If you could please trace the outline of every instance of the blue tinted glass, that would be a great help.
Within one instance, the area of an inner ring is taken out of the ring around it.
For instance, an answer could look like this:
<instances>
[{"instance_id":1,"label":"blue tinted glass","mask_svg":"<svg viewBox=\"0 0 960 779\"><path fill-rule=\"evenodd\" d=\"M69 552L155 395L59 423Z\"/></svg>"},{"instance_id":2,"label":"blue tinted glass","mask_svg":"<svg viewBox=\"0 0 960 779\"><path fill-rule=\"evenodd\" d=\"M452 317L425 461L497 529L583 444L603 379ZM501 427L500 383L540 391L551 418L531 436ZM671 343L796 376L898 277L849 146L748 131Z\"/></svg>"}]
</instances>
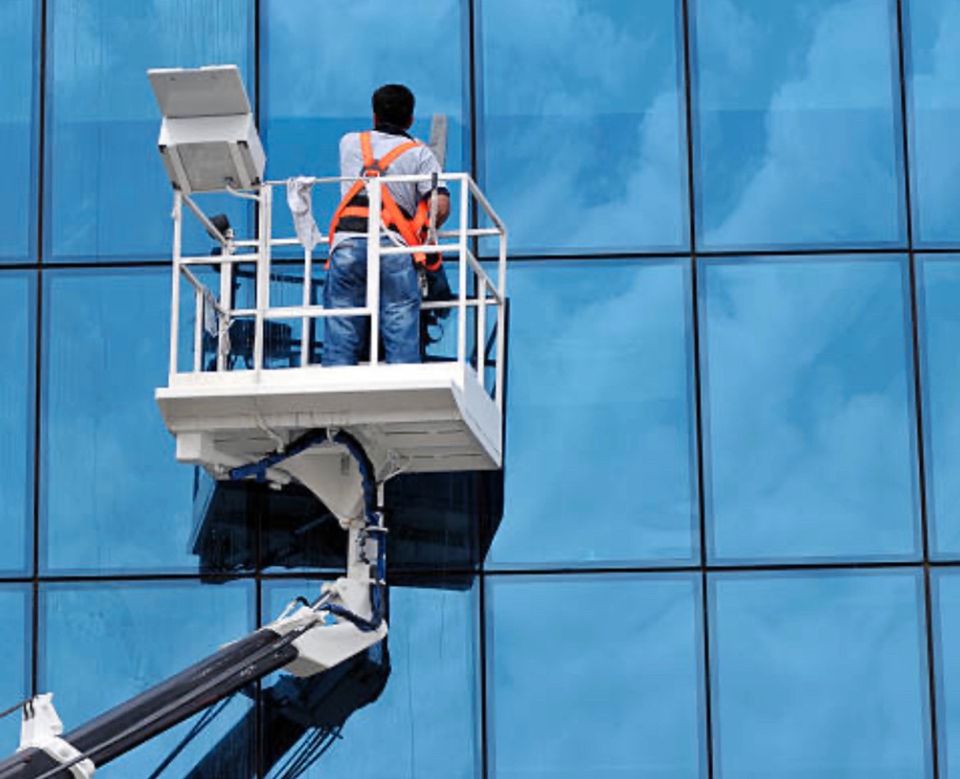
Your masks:
<instances>
[{"instance_id":1,"label":"blue tinted glass","mask_svg":"<svg viewBox=\"0 0 960 779\"><path fill-rule=\"evenodd\" d=\"M914 571L878 574L820 573L797 575L726 574L712 577L710 589L714 751L718 778L844 777L850 779L907 779L930 776L929 720L921 579Z\"/></svg>"},{"instance_id":2,"label":"blue tinted glass","mask_svg":"<svg viewBox=\"0 0 960 779\"><path fill-rule=\"evenodd\" d=\"M35 196L33 157L35 148L33 131L36 57L35 50L35 0L5 0L0 6L0 66L4 75L0 82L0 146L4 151L4 185L0 191L0 258L24 259L30 254Z\"/></svg>"},{"instance_id":3,"label":"blue tinted glass","mask_svg":"<svg viewBox=\"0 0 960 779\"><path fill-rule=\"evenodd\" d=\"M481 150L483 185L509 229L512 250L633 250L685 246L688 236L685 147L678 23L679 1L623 2L619 0L481 0L481 34L483 128Z\"/></svg>"},{"instance_id":4,"label":"blue tinted glass","mask_svg":"<svg viewBox=\"0 0 960 779\"><path fill-rule=\"evenodd\" d=\"M697 227L700 244L714 249L795 245L891 244L905 240L901 174L898 72L895 43L896 17L894 0L728 0L698 0L692 4L695 48L695 111L697 174Z\"/></svg>"},{"instance_id":5,"label":"blue tinted glass","mask_svg":"<svg viewBox=\"0 0 960 779\"><path fill-rule=\"evenodd\" d=\"M19 585L1 585L0 590L0 633L3 637L3 662L0 666L0 709L4 710L22 700L30 693L30 647L31 621L29 617L29 588ZM12 753L19 739L19 718L15 714L0 721L0 755L5 756Z\"/></svg>"},{"instance_id":6,"label":"blue tinted glass","mask_svg":"<svg viewBox=\"0 0 960 779\"><path fill-rule=\"evenodd\" d=\"M458 0L395 0L389 4L345 2L332 3L309 0L266 0L260 8L264 51L263 70L267 172L271 178L285 178L292 175L339 176L339 138L345 133L371 127L371 94L384 83L406 84L416 96L415 121L410 133L427 141L432 114L445 113L448 120L446 170L457 172L469 169L468 121L464 35L466 27L466 5ZM339 188L321 184L315 191L315 215L324 234L339 198ZM278 191L274 230L289 230L291 224L284 197Z\"/></svg>"},{"instance_id":7,"label":"blue tinted glass","mask_svg":"<svg viewBox=\"0 0 960 779\"><path fill-rule=\"evenodd\" d=\"M899 258L854 259L829 257L815 260L704 261L700 320L704 327L702 371L707 495L711 555L718 560L907 557L919 554L916 482L915 419L908 320L906 261Z\"/></svg>"},{"instance_id":8,"label":"blue tinted glass","mask_svg":"<svg viewBox=\"0 0 960 779\"><path fill-rule=\"evenodd\" d=\"M632 776L657 776L695 779L706 775L701 738L701 672L699 580L691 576L642 576L610 575L591 577L495 577L490 580L488 654L490 761L492 776L519 779L560 776L599 779Z\"/></svg>"},{"instance_id":9,"label":"blue tinted glass","mask_svg":"<svg viewBox=\"0 0 960 779\"><path fill-rule=\"evenodd\" d=\"M30 548L28 528L32 525L32 501L34 380L35 284L33 275L6 272L0 275L0 311L4 311L4 325L0 333L0 407L0 535L0 571L25 572Z\"/></svg>"},{"instance_id":10,"label":"blue tinted glass","mask_svg":"<svg viewBox=\"0 0 960 779\"><path fill-rule=\"evenodd\" d=\"M945 779L956 779L960 774L960 689L960 618L960 576L955 570L937 570L932 573L935 615L934 623L937 678L937 698L940 774Z\"/></svg>"},{"instance_id":11,"label":"blue tinted glass","mask_svg":"<svg viewBox=\"0 0 960 779\"><path fill-rule=\"evenodd\" d=\"M956 557L960 550L960 429L960 409L956 401L960 387L960 366L956 359L957 345L960 340L960 312L956 303L960 298L960 258L953 256L924 257L918 262L921 350L923 365L924 442L926 449L926 484L931 554Z\"/></svg>"},{"instance_id":12,"label":"blue tinted glass","mask_svg":"<svg viewBox=\"0 0 960 779\"><path fill-rule=\"evenodd\" d=\"M390 589L389 674L382 692L377 697L375 684L384 682L384 673L366 678L356 674L330 687L322 677L293 684L288 675L274 675L264 682L264 699L269 700L272 690L297 690L295 707L312 700L312 715L299 719L319 726L308 732L316 734L332 725L343 725L340 737L304 777L348 776L352 779L413 779L418 776L463 779L480 776L478 662L476 592L400 587ZM287 602L298 595L317 596L319 585L316 581L265 584L265 622L275 617ZM284 724L266 715L265 753L268 758L284 735ZM292 753L292 749L275 760L266 759L269 778L281 777L280 768ZM286 716L299 716L287 707Z\"/></svg>"},{"instance_id":13,"label":"blue tinted glass","mask_svg":"<svg viewBox=\"0 0 960 779\"><path fill-rule=\"evenodd\" d=\"M247 69L251 38L250 1L228 0L211 5L179 0L160 0L147 4L132 4L124 0L60 0L50 5L48 25L46 172L46 245L55 258L164 255L169 253L171 188L156 148L161 119L145 71L152 67L195 67L207 64L237 64L245 76L248 93L254 93ZM239 226L244 208L231 198L222 198ZM193 245L208 245L191 220ZM225 210L220 203L210 211Z\"/></svg>"},{"instance_id":14,"label":"blue tinted glass","mask_svg":"<svg viewBox=\"0 0 960 779\"><path fill-rule=\"evenodd\" d=\"M163 681L217 651L223 645L253 630L253 590L246 584L207 586L190 583L152 583L136 584L48 585L41 590L40 688L54 693L54 701L67 733L97 715ZM198 719L199 714L104 767L97 767L97 777L148 777L175 748ZM182 777L235 727L242 728L251 706L245 696L240 693L178 757L161 776ZM247 748L224 755L219 771L205 776L251 777L253 731L251 727L244 742Z\"/></svg>"},{"instance_id":15,"label":"blue tinted glass","mask_svg":"<svg viewBox=\"0 0 960 779\"><path fill-rule=\"evenodd\" d=\"M960 94L956 86L960 74L955 53L960 42L960 18L954 0L913 0L904 4L907 20L906 36L910 121L910 151L912 198L914 213L914 239L926 245L955 241L960 237L956 205L960 192L960 152L957 147L955 133L960 115Z\"/></svg>"},{"instance_id":16,"label":"blue tinted glass","mask_svg":"<svg viewBox=\"0 0 960 779\"><path fill-rule=\"evenodd\" d=\"M152 269L131 271L69 271L47 273L45 292L43 421L42 566L51 571L94 570L98 572L150 570L195 570L200 560L192 554L194 513L203 511L202 500L194 501L194 468L176 463L174 439L166 430L154 399L154 389L166 383L169 346L169 271ZM227 545L250 542L231 535L221 541Z\"/></svg>"},{"instance_id":17,"label":"blue tinted glass","mask_svg":"<svg viewBox=\"0 0 960 779\"><path fill-rule=\"evenodd\" d=\"M690 411L689 263L681 262L592 262L588 265L531 263L513 265L510 283L511 308L506 457L506 511L491 556L496 564L579 564L688 561L698 553L693 534L695 514Z\"/></svg>"}]
</instances>

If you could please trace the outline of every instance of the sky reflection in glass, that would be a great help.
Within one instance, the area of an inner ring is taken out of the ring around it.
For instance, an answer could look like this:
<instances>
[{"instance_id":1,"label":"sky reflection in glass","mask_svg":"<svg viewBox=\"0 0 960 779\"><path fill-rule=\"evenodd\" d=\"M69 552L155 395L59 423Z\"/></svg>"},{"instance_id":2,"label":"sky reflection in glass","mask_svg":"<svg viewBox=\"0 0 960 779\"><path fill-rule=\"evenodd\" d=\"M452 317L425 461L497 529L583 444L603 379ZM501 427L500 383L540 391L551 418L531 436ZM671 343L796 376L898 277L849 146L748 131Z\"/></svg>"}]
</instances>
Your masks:
<instances>
[{"instance_id":1,"label":"sky reflection in glass","mask_svg":"<svg viewBox=\"0 0 960 779\"><path fill-rule=\"evenodd\" d=\"M853 573L820 571L812 574L725 574L711 577L710 590L714 750L718 779L821 777L843 777L847 779L927 779L930 775L929 721L921 578L918 572Z\"/></svg>"},{"instance_id":2,"label":"sky reflection in glass","mask_svg":"<svg viewBox=\"0 0 960 779\"><path fill-rule=\"evenodd\" d=\"M694 61L694 112L696 155L698 241L702 248L759 248L781 246L889 245L905 242L894 0L692 0Z\"/></svg>"},{"instance_id":3,"label":"sky reflection in glass","mask_svg":"<svg viewBox=\"0 0 960 779\"><path fill-rule=\"evenodd\" d=\"M6 709L30 694L30 646L31 624L29 616L30 589L25 585L0 585L0 633L3 637L3 662L0 666L0 709ZM0 720L0 753L3 757L12 752L19 739L19 718L15 714Z\"/></svg>"},{"instance_id":4,"label":"sky reflection in glass","mask_svg":"<svg viewBox=\"0 0 960 779\"><path fill-rule=\"evenodd\" d=\"M405 587L390 588L390 631L388 643L392 669L379 699L349 715L340 738L304 777L348 776L352 779L417 779L422 776L467 779L480 776L479 713L477 626L477 595L475 589L463 591ZM303 581L266 584L264 622L274 618L287 603L298 595L317 596L320 583ZM275 675L266 684L277 681Z\"/></svg>"},{"instance_id":5,"label":"sky reflection in glass","mask_svg":"<svg viewBox=\"0 0 960 779\"><path fill-rule=\"evenodd\" d=\"M936 570L932 572L935 646L937 675L937 698L940 775L943 779L955 779L960 776L960 694L960 608L960 576L956 570Z\"/></svg>"},{"instance_id":6,"label":"sky reflection in glass","mask_svg":"<svg viewBox=\"0 0 960 779\"><path fill-rule=\"evenodd\" d=\"M169 350L169 272L161 269L47 272L44 291L46 360L44 365L41 565L44 570L62 572L84 570L100 573L151 570L196 570L197 560L188 552L192 519L193 467L176 463L174 439L166 430L154 399L154 389L165 384Z\"/></svg>"},{"instance_id":7,"label":"sky reflection in glass","mask_svg":"<svg viewBox=\"0 0 960 779\"><path fill-rule=\"evenodd\" d=\"M253 629L253 583L202 585L194 583L154 582L149 583L46 585L41 591L41 623L40 688L55 692L55 703L67 731L183 670L211 654L229 641L243 637ZM170 754L200 714L104 767L96 769L98 779L146 777ZM239 694L200 736L188 746L164 774L164 778L183 776L244 714L250 705L247 698ZM235 764L229 770L222 766L220 776L250 776ZM248 764L252 758L252 733L246 753L231 758Z\"/></svg>"},{"instance_id":8,"label":"sky reflection in glass","mask_svg":"<svg viewBox=\"0 0 960 779\"><path fill-rule=\"evenodd\" d=\"M34 381L35 283L33 275L5 272L0 275L0 309L4 314L4 323L0 333L0 410L0 538L0 572L25 573L31 549L32 503Z\"/></svg>"},{"instance_id":9,"label":"sky reflection in glass","mask_svg":"<svg viewBox=\"0 0 960 779\"><path fill-rule=\"evenodd\" d=\"M920 550L911 352L907 313L907 266L903 258L821 258L808 260L706 261L702 264L701 308L705 470L711 559L721 561L901 558L916 557Z\"/></svg>"},{"instance_id":10,"label":"sky reflection in glass","mask_svg":"<svg viewBox=\"0 0 960 779\"><path fill-rule=\"evenodd\" d=\"M483 111L480 149L482 186L510 229L511 251L681 249L688 241L688 224L678 1L623 2L619 0L480 0L480 82Z\"/></svg>"},{"instance_id":11,"label":"sky reflection in glass","mask_svg":"<svg viewBox=\"0 0 960 779\"><path fill-rule=\"evenodd\" d=\"M699 578L683 575L611 575L602 576L493 577L489 580L487 665L491 776L514 779L549 777L586 777L602 779L630 776L662 776L674 779L695 779L706 775L701 742L701 667Z\"/></svg>"},{"instance_id":12,"label":"sky reflection in glass","mask_svg":"<svg viewBox=\"0 0 960 779\"><path fill-rule=\"evenodd\" d=\"M960 365L956 358L960 334L960 310L957 305L960 295L960 256L927 256L918 260L919 278L918 301L920 314L921 352L923 363L922 385L923 389L924 431L927 500L931 554L936 557L957 557L960 552L960 405L956 402L960 388Z\"/></svg>"},{"instance_id":13,"label":"sky reflection in glass","mask_svg":"<svg viewBox=\"0 0 960 779\"><path fill-rule=\"evenodd\" d=\"M513 264L510 280L511 307L506 456L506 509L490 558L494 565L620 564L639 560L656 563L688 561L696 555L696 511L691 429L691 385L689 329L689 263L668 261L636 263L592 261L588 264Z\"/></svg>"},{"instance_id":14,"label":"sky reflection in glass","mask_svg":"<svg viewBox=\"0 0 960 779\"><path fill-rule=\"evenodd\" d=\"M238 64L251 96L254 86L248 74L248 56L252 46L252 5L244 0L225 0L212 5L182 0L155 0L148 4L116 0L60 0L50 4L48 24L45 246L56 259L162 256L169 254L172 233L170 225L171 188L156 148L161 119L145 70L151 67L193 67L210 64ZM237 200L223 195L210 211L227 210L235 226L241 226L246 207ZM209 243L191 218L184 240L191 247L207 247Z\"/></svg>"},{"instance_id":15,"label":"sky reflection in glass","mask_svg":"<svg viewBox=\"0 0 960 779\"><path fill-rule=\"evenodd\" d=\"M447 114L448 126L446 170L458 172L469 170L468 109L464 37L466 33L466 5L458 0L393 0L388 7L376 2L315 2L311 0L267 0L262 4L263 78L268 177L283 178L294 175L339 176L339 139L344 133L371 128L371 94L384 83L404 83L416 96L415 121L410 133L427 141L432 114ZM340 196L338 187L319 185L314 194L315 215L324 234ZM291 221L285 203L275 210L275 229L290 230ZM389 35L381 32L389 25Z\"/></svg>"},{"instance_id":16,"label":"sky reflection in glass","mask_svg":"<svg viewBox=\"0 0 960 779\"><path fill-rule=\"evenodd\" d=\"M34 121L36 49L35 20L37 16L37 3L33 0L5 0L0 5L0 66L4 75L0 82L0 149L4 150L4 185L0 189L0 259L27 259L34 244L33 237L34 214L36 201Z\"/></svg>"},{"instance_id":17,"label":"sky reflection in glass","mask_svg":"<svg viewBox=\"0 0 960 779\"><path fill-rule=\"evenodd\" d=\"M960 198L960 152L956 140L957 127L960 122L960 62L956 55L960 40L960 6L953 0L911 0L904 4L906 22L905 36L908 70L911 181L915 242L924 245L939 245L960 239L957 203Z\"/></svg>"}]
</instances>

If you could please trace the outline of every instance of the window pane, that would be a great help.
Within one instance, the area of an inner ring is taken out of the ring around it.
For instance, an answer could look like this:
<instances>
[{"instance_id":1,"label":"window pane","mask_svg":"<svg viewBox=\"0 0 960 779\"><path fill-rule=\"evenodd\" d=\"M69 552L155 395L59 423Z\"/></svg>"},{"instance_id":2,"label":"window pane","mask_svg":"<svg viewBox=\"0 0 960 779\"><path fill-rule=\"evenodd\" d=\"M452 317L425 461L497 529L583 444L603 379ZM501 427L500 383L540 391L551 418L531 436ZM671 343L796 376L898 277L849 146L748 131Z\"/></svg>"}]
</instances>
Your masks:
<instances>
[{"instance_id":1,"label":"window pane","mask_svg":"<svg viewBox=\"0 0 960 779\"><path fill-rule=\"evenodd\" d=\"M631 776L660 776L684 779L706 776L700 735L702 731L699 579L691 576L616 576L494 577L490 579L488 654L491 776L518 779L546 777L589 777L596 779Z\"/></svg>"},{"instance_id":2,"label":"window pane","mask_svg":"<svg viewBox=\"0 0 960 779\"><path fill-rule=\"evenodd\" d=\"M211 5L183 0L160 0L147 4L116 0L60 0L50 5L48 25L47 132L46 246L55 258L166 256L172 235L170 224L171 189L156 147L161 118L144 70L157 67L187 67L226 63L239 65L252 98L253 84L247 70L251 38L250 1L228 0ZM229 209L234 225L242 225L244 208L232 198L224 197L209 212ZM191 217L184 218L192 230L184 238L193 248L210 245Z\"/></svg>"},{"instance_id":3,"label":"window pane","mask_svg":"<svg viewBox=\"0 0 960 779\"><path fill-rule=\"evenodd\" d=\"M389 676L382 693L366 706L363 696L371 690L370 681L356 676L329 690L321 677L296 683L298 701L312 701L311 692L322 694L308 721L345 724L339 738L303 777L349 776L353 779L436 777L463 779L480 776L478 661L476 592L400 587L390 588ZM319 582L265 583L265 623L277 616L287 602L299 595L316 596ZM265 751L268 756L275 741L283 736L284 723L278 721L265 735ZM284 683L276 675L265 681L265 698L269 699L271 684L278 693ZM270 778L279 777L279 762L270 761Z\"/></svg>"},{"instance_id":4,"label":"window pane","mask_svg":"<svg viewBox=\"0 0 960 779\"><path fill-rule=\"evenodd\" d=\"M4 326L0 332L0 405L0 534L0 572L22 573L27 572L27 562L31 557L32 513L33 432L35 349L35 283L33 275L6 272L0 275L0 311L4 311Z\"/></svg>"},{"instance_id":5,"label":"window pane","mask_svg":"<svg viewBox=\"0 0 960 779\"><path fill-rule=\"evenodd\" d=\"M465 55L466 4L458 0L394 0L387 6L377 2L316 2L312 0L267 0L262 4L263 74L268 176L281 179L294 175L339 176L339 138L345 133L371 127L371 94L384 83L405 83L416 96L415 121L410 133L427 141L432 114L446 113L448 121L446 171L469 171L468 98ZM314 192L315 216L324 234L339 198L339 189L320 184ZM292 224L284 198L278 195L274 215L274 232L292 235Z\"/></svg>"},{"instance_id":6,"label":"window pane","mask_svg":"<svg viewBox=\"0 0 960 779\"><path fill-rule=\"evenodd\" d=\"M247 584L204 586L193 583L157 583L47 585L41 589L41 624L40 687L55 694L54 701L67 733L101 713L163 681L213 653L223 645L253 631L253 589ZM97 770L97 778L148 777L181 741L200 715L194 717ZM199 736L192 741L161 776L181 777L234 727L241 727L251 706L244 694L238 694ZM228 755L216 776L251 777L253 728L245 739L248 749Z\"/></svg>"},{"instance_id":7,"label":"window pane","mask_svg":"<svg viewBox=\"0 0 960 779\"><path fill-rule=\"evenodd\" d=\"M33 163L35 150L34 107L36 55L35 36L36 0L5 0L0 6L0 66L4 75L0 82L0 148L4 149L4 185L0 190L0 259L27 259L33 246L34 207L36 200L34 180L35 168Z\"/></svg>"},{"instance_id":8,"label":"window pane","mask_svg":"<svg viewBox=\"0 0 960 779\"><path fill-rule=\"evenodd\" d=\"M703 336L704 439L711 556L719 561L915 557L920 549L917 513L915 422L907 294L907 267L904 259L827 257L818 259L704 262L700 305Z\"/></svg>"},{"instance_id":9,"label":"window pane","mask_svg":"<svg viewBox=\"0 0 960 779\"><path fill-rule=\"evenodd\" d=\"M620 0L481 0L481 32L483 129L481 149L483 185L509 228L512 251L557 250L623 250L679 248L687 244L688 224L678 1L624 2Z\"/></svg>"},{"instance_id":10,"label":"window pane","mask_svg":"<svg viewBox=\"0 0 960 779\"><path fill-rule=\"evenodd\" d=\"M532 263L514 265L510 282L511 308L506 457L506 510L491 555L494 562L505 566L690 561L697 553L694 531L696 507L690 408L689 264L685 262L593 262L588 265Z\"/></svg>"},{"instance_id":11,"label":"window pane","mask_svg":"<svg viewBox=\"0 0 960 779\"><path fill-rule=\"evenodd\" d=\"M900 155L901 142L894 0L698 0L693 3L695 54L695 115L698 169L697 225L700 244L711 249L803 245L893 244L905 241Z\"/></svg>"},{"instance_id":12,"label":"window pane","mask_svg":"<svg viewBox=\"0 0 960 779\"><path fill-rule=\"evenodd\" d=\"M956 400L960 386L960 365L956 361L957 345L960 340L960 311L956 305L960 295L960 256L927 256L918 261L920 320L923 367L924 440L926 451L926 483L931 553L937 557L956 557L960 551L960 427L960 412Z\"/></svg>"},{"instance_id":13,"label":"window pane","mask_svg":"<svg viewBox=\"0 0 960 779\"><path fill-rule=\"evenodd\" d=\"M30 646L31 640L30 591L28 587L20 585L0 585L0 632L3 636L3 662L0 666L0 709L5 709L24 699L30 692ZM12 753L19 740L19 718L15 714L0 720L0 742L3 746L1 754L5 757Z\"/></svg>"},{"instance_id":14,"label":"window pane","mask_svg":"<svg viewBox=\"0 0 960 779\"><path fill-rule=\"evenodd\" d=\"M960 196L960 152L957 147L955 134L960 114L960 94L957 89L958 70L955 53L960 42L960 20L956 3L951 0L912 0L904 5L907 23L906 36L910 122L910 153L915 241L926 245L956 242L960 237L955 204Z\"/></svg>"},{"instance_id":15,"label":"window pane","mask_svg":"<svg viewBox=\"0 0 960 779\"><path fill-rule=\"evenodd\" d=\"M938 723L940 775L944 779L956 779L960 774L960 688L960 615L960 576L956 570L936 570L931 574L934 588L936 666L937 672Z\"/></svg>"},{"instance_id":16,"label":"window pane","mask_svg":"<svg viewBox=\"0 0 960 779\"><path fill-rule=\"evenodd\" d=\"M711 577L710 590L714 752L718 778L759 777L766 779L825 776L853 779L906 779L930 776L929 720L921 576L914 571L886 573L727 574Z\"/></svg>"},{"instance_id":17,"label":"window pane","mask_svg":"<svg viewBox=\"0 0 960 779\"><path fill-rule=\"evenodd\" d=\"M193 554L194 468L176 463L174 439L166 430L154 400L154 388L166 384L169 346L169 271L156 269L48 272L45 282L45 381L43 403L42 567L48 571L120 572L166 570L196 570L199 561ZM252 544L252 539L242 534L223 538L223 543ZM202 509L202 494L195 509Z\"/></svg>"}]
</instances>

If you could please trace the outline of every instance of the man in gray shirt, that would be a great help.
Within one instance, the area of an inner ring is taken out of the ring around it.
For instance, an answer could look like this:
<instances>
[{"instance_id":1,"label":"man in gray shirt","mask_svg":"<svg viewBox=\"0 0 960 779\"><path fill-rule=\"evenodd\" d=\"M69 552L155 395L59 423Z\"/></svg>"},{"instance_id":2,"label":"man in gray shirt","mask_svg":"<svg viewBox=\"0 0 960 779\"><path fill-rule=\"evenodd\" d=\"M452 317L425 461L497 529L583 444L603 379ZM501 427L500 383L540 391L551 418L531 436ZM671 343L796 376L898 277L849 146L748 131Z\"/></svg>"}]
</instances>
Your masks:
<instances>
[{"instance_id":1,"label":"man in gray shirt","mask_svg":"<svg viewBox=\"0 0 960 779\"><path fill-rule=\"evenodd\" d=\"M377 88L372 97L374 131L347 133L340 141L340 168L342 177L441 173L440 166L430 149L407 133L413 122L414 96L404 85L390 84ZM368 201L362 182L344 181L341 186L343 198L330 226L331 253L324 295L325 308L363 307L366 303ZM380 328L384 350L384 360L389 363L420 362L420 291L415 263L427 264L429 255L394 254L381 256L380 281ZM414 183L391 183L381 189L383 221L388 230L381 240L384 245L423 243L423 231L433 186L429 179ZM355 365L369 340L369 317L326 317L324 331L323 365ZM436 224L442 224L450 210L449 191L439 186L433 196L437 197Z\"/></svg>"}]
</instances>

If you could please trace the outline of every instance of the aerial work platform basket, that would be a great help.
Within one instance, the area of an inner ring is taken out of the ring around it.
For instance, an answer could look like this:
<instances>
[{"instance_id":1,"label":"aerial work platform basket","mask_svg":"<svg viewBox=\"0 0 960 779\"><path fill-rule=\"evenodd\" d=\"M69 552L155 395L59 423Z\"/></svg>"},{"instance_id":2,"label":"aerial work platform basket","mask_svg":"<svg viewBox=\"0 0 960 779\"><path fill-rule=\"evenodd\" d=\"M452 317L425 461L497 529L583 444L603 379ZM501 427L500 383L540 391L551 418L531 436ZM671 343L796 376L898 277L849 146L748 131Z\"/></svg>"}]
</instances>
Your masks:
<instances>
[{"instance_id":1,"label":"aerial work platform basket","mask_svg":"<svg viewBox=\"0 0 960 779\"><path fill-rule=\"evenodd\" d=\"M358 510L356 493L337 495L351 461L335 446L310 448L286 458L283 452L311 430L346 430L362 444L381 482L395 474L499 469L502 465L506 249L506 233L503 224L473 180L467 174L451 173L438 178L452 193L455 228L437 232L437 243L415 247L380 243L385 231L377 218L368 220L366 306L352 309L328 309L317 303L323 265L296 237L275 237L272 232L275 181L231 193L256 204L256 236L244 240L205 214L190 194L175 190L171 336L168 384L155 392L167 428L176 436L178 460L205 466L216 478L237 477L238 468L273 457L257 474L278 485L297 479L315 493L342 519ZM423 302L423 310L445 318L447 330L437 352L416 364L385 364L378 339L380 308L380 261L384 255L415 251L442 255L455 292L451 299ZM359 365L327 367L322 364L323 323L328 317L349 315L369 318L369 358ZM184 210L194 214L220 245L213 255L185 255L182 248ZM380 214L380 184L424 180L422 176L388 176L366 182L371 213ZM497 261L480 264L473 248L480 240L497 245ZM340 187L340 177L300 179L301 185ZM318 246L329 245L329 236L319 235ZM292 289L300 300L288 305ZM478 219L491 226L476 227Z\"/></svg>"}]
</instances>

